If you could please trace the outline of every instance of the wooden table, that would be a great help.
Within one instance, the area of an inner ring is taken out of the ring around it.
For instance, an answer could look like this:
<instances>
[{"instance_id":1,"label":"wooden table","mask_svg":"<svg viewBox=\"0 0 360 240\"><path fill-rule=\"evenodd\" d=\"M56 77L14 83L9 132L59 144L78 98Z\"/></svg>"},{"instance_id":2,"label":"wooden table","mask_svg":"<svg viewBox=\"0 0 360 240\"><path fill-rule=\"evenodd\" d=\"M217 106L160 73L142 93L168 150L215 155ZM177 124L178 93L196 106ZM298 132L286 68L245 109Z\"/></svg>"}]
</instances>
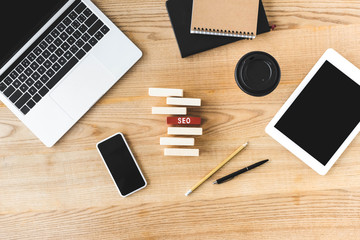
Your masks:
<instances>
[{"instance_id":1,"label":"wooden table","mask_svg":"<svg viewBox=\"0 0 360 240\"><path fill-rule=\"evenodd\" d=\"M0 112L0 239L360 239L360 137L356 138L326 176L320 176L263 132L266 125L327 48L332 47L357 66L360 66L360 1L300 1L263 0L270 24L277 24L276 30L259 36L253 41L240 41L183 59L180 56L165 6L165 0L95 0L96 4L143 50L144 56L53 148L47 148L1 103ZM166 135L166 117L151 115L151 106L165 106L165 99L148 96L148 87L183 88L186 96L203 99L203 106L189 110L191 115L203 117L204 135L196 138L196 146L200 149L201 157L164 157L158 138ZM145 189L127 198L121 198L95 148L95 143L119 131L124 133L149 183ZM245 94L236 85L233 74L238 59L251 50L261 50L272 54L281 65L282 79L276 90L268 96L257 98ZM249 146L187 198L183 194L196 182L239 146L248 140ZM212 185L212 180L264 158L271 159L269 163L223 185Z\"/></svg>"}]
</instances>

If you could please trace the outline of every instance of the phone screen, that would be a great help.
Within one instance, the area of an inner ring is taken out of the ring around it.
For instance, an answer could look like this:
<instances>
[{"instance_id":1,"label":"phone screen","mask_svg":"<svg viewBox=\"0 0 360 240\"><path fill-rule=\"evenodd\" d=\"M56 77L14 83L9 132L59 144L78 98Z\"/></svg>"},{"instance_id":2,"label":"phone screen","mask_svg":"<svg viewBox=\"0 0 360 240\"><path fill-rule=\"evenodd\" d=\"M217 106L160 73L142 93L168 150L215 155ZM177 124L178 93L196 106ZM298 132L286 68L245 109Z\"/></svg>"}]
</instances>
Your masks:
<instances>
[{"instance_id":1,"label":"phone screen","mask_svg":"<svg viewBox=\"0 0 360 240\"><path fill-rule=\"evenodd\" d=\"M128 146L124 137L120 134L117 134L99 143L97 147L110 173L122 196L126 196L146 186L146 181L142 174L140 169L137 164L135 159L132 154Z\"/></svg>"}]
</instances>

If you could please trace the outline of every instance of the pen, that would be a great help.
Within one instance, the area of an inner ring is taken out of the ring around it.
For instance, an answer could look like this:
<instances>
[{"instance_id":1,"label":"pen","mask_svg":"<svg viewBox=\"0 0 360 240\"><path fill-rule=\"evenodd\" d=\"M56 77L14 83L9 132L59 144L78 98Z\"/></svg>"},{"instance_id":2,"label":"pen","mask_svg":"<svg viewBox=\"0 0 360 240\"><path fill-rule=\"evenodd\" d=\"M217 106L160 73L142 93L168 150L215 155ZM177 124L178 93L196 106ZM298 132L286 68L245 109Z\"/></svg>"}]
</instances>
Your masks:
<instances>
[{"instance_id":1,"label":"pen","mask_svg":"<svg viewBox=\"0 0 360 240\"><path fill-rule=\"evenodd\" d=\"M229 161L237 154L242 150L248 145L248 142L246 142L246 143L242 145L236 150L228 157L220 163L218 164L216 168L215 168L204 177L196 184L189 190L186 192L185 196L187 196L191 193L204 182L210 177L223 166Z\"/></svg>"},{"instance_id":2,"label":"pen","mask_svg":"<svg viewBox=\"0 0 360 240\"><path fill-rule=\"evenodd\" d=\"M261 161L244 168L239 170L235 172L225 176L213 182L213 184L219 184L223 183L232 179L236 176L248 171L257 167L269 161L268 159Z\"/></svg>"}]
</instances>

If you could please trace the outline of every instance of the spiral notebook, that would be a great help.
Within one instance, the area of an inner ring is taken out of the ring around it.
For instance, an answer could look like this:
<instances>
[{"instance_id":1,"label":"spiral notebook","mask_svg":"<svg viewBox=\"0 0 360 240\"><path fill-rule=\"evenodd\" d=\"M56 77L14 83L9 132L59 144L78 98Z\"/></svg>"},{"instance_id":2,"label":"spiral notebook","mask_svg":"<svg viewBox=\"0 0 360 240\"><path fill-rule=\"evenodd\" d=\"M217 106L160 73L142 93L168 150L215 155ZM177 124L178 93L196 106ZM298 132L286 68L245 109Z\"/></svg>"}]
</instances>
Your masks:
<instances>
[{"instance_id":1,"label":"spiral notebook","mask_svg":"<svg viewBox=\"0 0 360 240\"><path fill-rule=\"evenodd\" d=\"M213 35L195 34L191 34L189 30L190 29L193 0L167 0L166 5L167 9L170 20L180 52L182 58L183 58L205 51L221 46L241 40L244 40L244 38L231 37L224 36L220 37ZM270 31L269 24L264 7L261 0L259 2L258 17L258 21L256 34L259 35Z\"/></svg>"},{"instance_id":2,"label":"spiral notebook","mask_svg":"<svg viewBox=\"0 0 360 240\"><path fill-rule=\"evenodd\" d=\"M259 0L193 0L193 6L190 32L193 34L202 34L235 37L254 39L256 35L259 4Z\"/></svg>"}]
</instances>

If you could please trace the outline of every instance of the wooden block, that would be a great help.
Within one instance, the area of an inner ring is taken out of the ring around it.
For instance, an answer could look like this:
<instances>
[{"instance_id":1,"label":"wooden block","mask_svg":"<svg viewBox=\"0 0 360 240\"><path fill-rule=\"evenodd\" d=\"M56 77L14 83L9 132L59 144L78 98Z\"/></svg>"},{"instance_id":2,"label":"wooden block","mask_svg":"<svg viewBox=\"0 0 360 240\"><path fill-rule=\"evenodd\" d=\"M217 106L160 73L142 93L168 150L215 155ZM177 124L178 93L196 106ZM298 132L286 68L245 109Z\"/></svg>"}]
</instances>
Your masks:
<instances>
[{"instance_id":1,"label":"wooden block","mask_svg":"<svg viewBox=\"0 0 360 240\"><path fill-rule=\"evenodd\" d=\"M201 106L201 99L197 98L183 98L167 97L167 102L165 102L169 105L173 105L190 106Z\"/></svg>"},{"instance_id":2,"label":"wooden block","mask_svg":"<svg viewBox=\"0 0 360 240\"><path fill-rule=\"evenodd\" d=\"M186 115L187 113L187 108L185 107L152 107L152 114L160 114L177 115Z\"/></svg>"},{"instance_id":3,"label":"wooden block","mask_svg":"<svg viewBox=\"0 0 360 240\"><path fill-rule=\"evenodd\" d=\"M202 135L202 128L190 127L168 127L168 134L171 135Z\"/></svg>"},{"instance_id":4,"label":"wooden block","mask_svg":"<svg viewBox=\"0 0 360 240\"><path fill-rule=\"evenodd\" d=\"M180 146L194 146L195 140L194 138L185 138L167 137L161 137L160 140L160 145Z\"/></svg>"},{"instance_id":5,"label":"wooden block","mask_svg":"<svg viewBox=\"0 0 360 240\"><path fill-rule=\"evenodd\" d=\"M167 117L167 124L178 125L200 125L201 123L201 118L199 117Z\"/></svg>"},{"instance_id":6,"label":"wooden block","mask_svg":"<svg viewBox=\"0 0 360 240\"><path fill-rule=\"evenodd\" d=\"M165 148L164 151L164 155L167 156L199 156L199 149L190 149L172 148Z\"/></svg>"},{"instance_id":7,"label":"wooden block","mask_svg":"<svg viewBox=\"0 0 360 240\"><path fill-rule=\"evenodd\" d=\"M149 88L149 96L166 97L172 97L170 96L179 97L183 97L183 91L182 89L178 89L160 88Z\"/></svg>"}]
</instances>

